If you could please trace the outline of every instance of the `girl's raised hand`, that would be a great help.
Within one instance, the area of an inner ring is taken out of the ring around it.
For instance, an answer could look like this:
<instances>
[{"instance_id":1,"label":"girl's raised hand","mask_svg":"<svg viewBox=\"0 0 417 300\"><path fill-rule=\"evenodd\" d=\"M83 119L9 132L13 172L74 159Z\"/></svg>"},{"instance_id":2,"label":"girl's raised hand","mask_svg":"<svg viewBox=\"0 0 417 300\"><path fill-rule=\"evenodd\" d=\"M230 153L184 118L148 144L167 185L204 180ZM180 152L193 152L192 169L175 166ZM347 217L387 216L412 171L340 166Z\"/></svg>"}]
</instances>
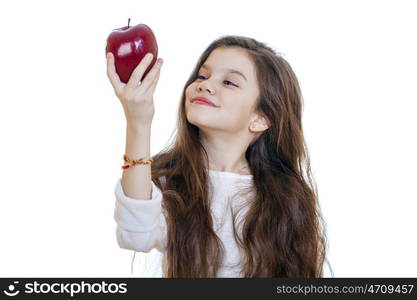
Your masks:
<instances>
[{"instance_id":1,"label":"girl's raised hand","mask_svg":"<svg viewBox=\"0 0 417 300\"><path fill-rule=\"evenodd\" d=\"M128 125L133 126L150 126L154 113L154 106L153 95L160 76L160 71L163 61L160 57L142 81L143 75L151 62L153 57L152 53L147 53L145 56L135 68L126 84L121 82L115 68L114 57L110 51L106 56L107 60L107 75L114 89L115 94L119 99L123 107Z\"/></svg>"}]
</instances>

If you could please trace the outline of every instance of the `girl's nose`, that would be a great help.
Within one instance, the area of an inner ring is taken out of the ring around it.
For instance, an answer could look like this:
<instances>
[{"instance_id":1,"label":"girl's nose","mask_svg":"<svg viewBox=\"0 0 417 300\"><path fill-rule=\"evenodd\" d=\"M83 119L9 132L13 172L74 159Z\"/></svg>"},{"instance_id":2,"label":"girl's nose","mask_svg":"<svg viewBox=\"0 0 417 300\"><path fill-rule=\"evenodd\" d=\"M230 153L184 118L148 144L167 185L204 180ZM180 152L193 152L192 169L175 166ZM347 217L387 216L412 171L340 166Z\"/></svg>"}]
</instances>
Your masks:
<instances>
[{"instance_id":1,"label":"girl's nose","mask_svg":"<svg viewBox=\"0 0 417 300\"><path fill-rule=\"evenodd\" d=\"M213 93L213 89L210 87L209 89L209 84L207 84L207 81L203 81L205 82L200 82L197 88L198 90L199 91L206 90L211 94Z\"/></svg>"}]
</instances>

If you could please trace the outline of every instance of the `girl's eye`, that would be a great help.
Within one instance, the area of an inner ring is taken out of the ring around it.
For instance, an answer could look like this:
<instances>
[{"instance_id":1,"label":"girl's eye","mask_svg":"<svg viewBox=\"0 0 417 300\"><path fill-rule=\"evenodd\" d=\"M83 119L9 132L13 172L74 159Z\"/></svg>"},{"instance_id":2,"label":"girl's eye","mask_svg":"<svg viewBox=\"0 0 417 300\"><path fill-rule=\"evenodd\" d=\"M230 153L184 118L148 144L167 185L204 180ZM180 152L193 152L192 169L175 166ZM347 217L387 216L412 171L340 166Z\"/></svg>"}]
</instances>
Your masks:
<instances>
[{"instance_id":1,"label":"girl's eye","mask_svg":"<svg viewBox=\"0 0 417 300\"><path fill-rule=\"evenodd\" d=\"M223 82L229 83L231 84L225 84L228 85L233 85L237 87L237 85L230 81L226 80ZM201 75L199 75L198 74L197 79L205 79L205 77Z\"/></svg>"}]
</instances>

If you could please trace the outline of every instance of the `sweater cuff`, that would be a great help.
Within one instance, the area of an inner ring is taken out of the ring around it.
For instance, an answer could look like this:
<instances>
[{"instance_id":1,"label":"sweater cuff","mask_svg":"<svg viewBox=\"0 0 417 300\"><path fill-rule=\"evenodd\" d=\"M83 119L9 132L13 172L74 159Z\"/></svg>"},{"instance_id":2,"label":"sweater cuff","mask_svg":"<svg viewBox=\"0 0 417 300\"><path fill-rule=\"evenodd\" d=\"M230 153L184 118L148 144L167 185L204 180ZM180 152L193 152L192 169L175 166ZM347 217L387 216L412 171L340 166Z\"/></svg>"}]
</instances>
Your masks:
<instances>
[{"instance_id":1,"label":"sweater cuff","mask_svg":"<svg viewBox=\"0 0 417 300\"><path fill-rule=\"evenodd\" d=\"M151 181L152 186L151 199L137 199L126 196L121 183L121 179L119 179L115 187L116 205L114 213L114 218L117 223L122 229L133 232L148 232L154 230L159 224L160 218L162 213L162 209L161 205L162 201L162 194L159 188Z\"/></svg>"}]
</instances>

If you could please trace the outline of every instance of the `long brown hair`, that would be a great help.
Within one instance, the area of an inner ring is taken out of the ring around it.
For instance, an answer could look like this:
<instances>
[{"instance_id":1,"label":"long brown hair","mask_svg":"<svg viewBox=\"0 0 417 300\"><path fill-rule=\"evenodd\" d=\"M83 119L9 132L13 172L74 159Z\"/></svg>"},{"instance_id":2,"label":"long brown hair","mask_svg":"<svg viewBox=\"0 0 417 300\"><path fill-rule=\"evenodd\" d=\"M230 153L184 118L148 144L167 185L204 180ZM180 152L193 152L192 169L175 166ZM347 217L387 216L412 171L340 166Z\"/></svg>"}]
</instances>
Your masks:
<instances>
[{"instance_id":1,"label":"long brown hair","mask_svg":"<svg viewBox=\"0 0 417 300\"><path fill-rule=\"evenodd\" d=\"M302 96L298 81L288 62L268 46L254 39L242 36L224 36L212 42L202 54L184 87L178 112L177 131L174 141L153 157L152 172L152 180L163 192L163 209L167 224L166 259L163 264L163 277L216 277L224 257L224 248L213 227L213 221L210 211L208 181L208 156L199 139L199 128L187 121L185 109L185 90L197 78L199 69L213 50L219 47L239 47L245 50L254 63L260 92L254 109L270 121L271 126L249 145L245 154L253 179L253 198L249 202L241 232L236 229L235 215L233 211L234 238L244 254L242 265L242 277L322 277L322 273L326 250L326 235L319 207L316 185L311 174L309 158L303 135L301 118L302 114ZM165 181L160 180L164 176Z\"/></svg>"}]
</instances>

